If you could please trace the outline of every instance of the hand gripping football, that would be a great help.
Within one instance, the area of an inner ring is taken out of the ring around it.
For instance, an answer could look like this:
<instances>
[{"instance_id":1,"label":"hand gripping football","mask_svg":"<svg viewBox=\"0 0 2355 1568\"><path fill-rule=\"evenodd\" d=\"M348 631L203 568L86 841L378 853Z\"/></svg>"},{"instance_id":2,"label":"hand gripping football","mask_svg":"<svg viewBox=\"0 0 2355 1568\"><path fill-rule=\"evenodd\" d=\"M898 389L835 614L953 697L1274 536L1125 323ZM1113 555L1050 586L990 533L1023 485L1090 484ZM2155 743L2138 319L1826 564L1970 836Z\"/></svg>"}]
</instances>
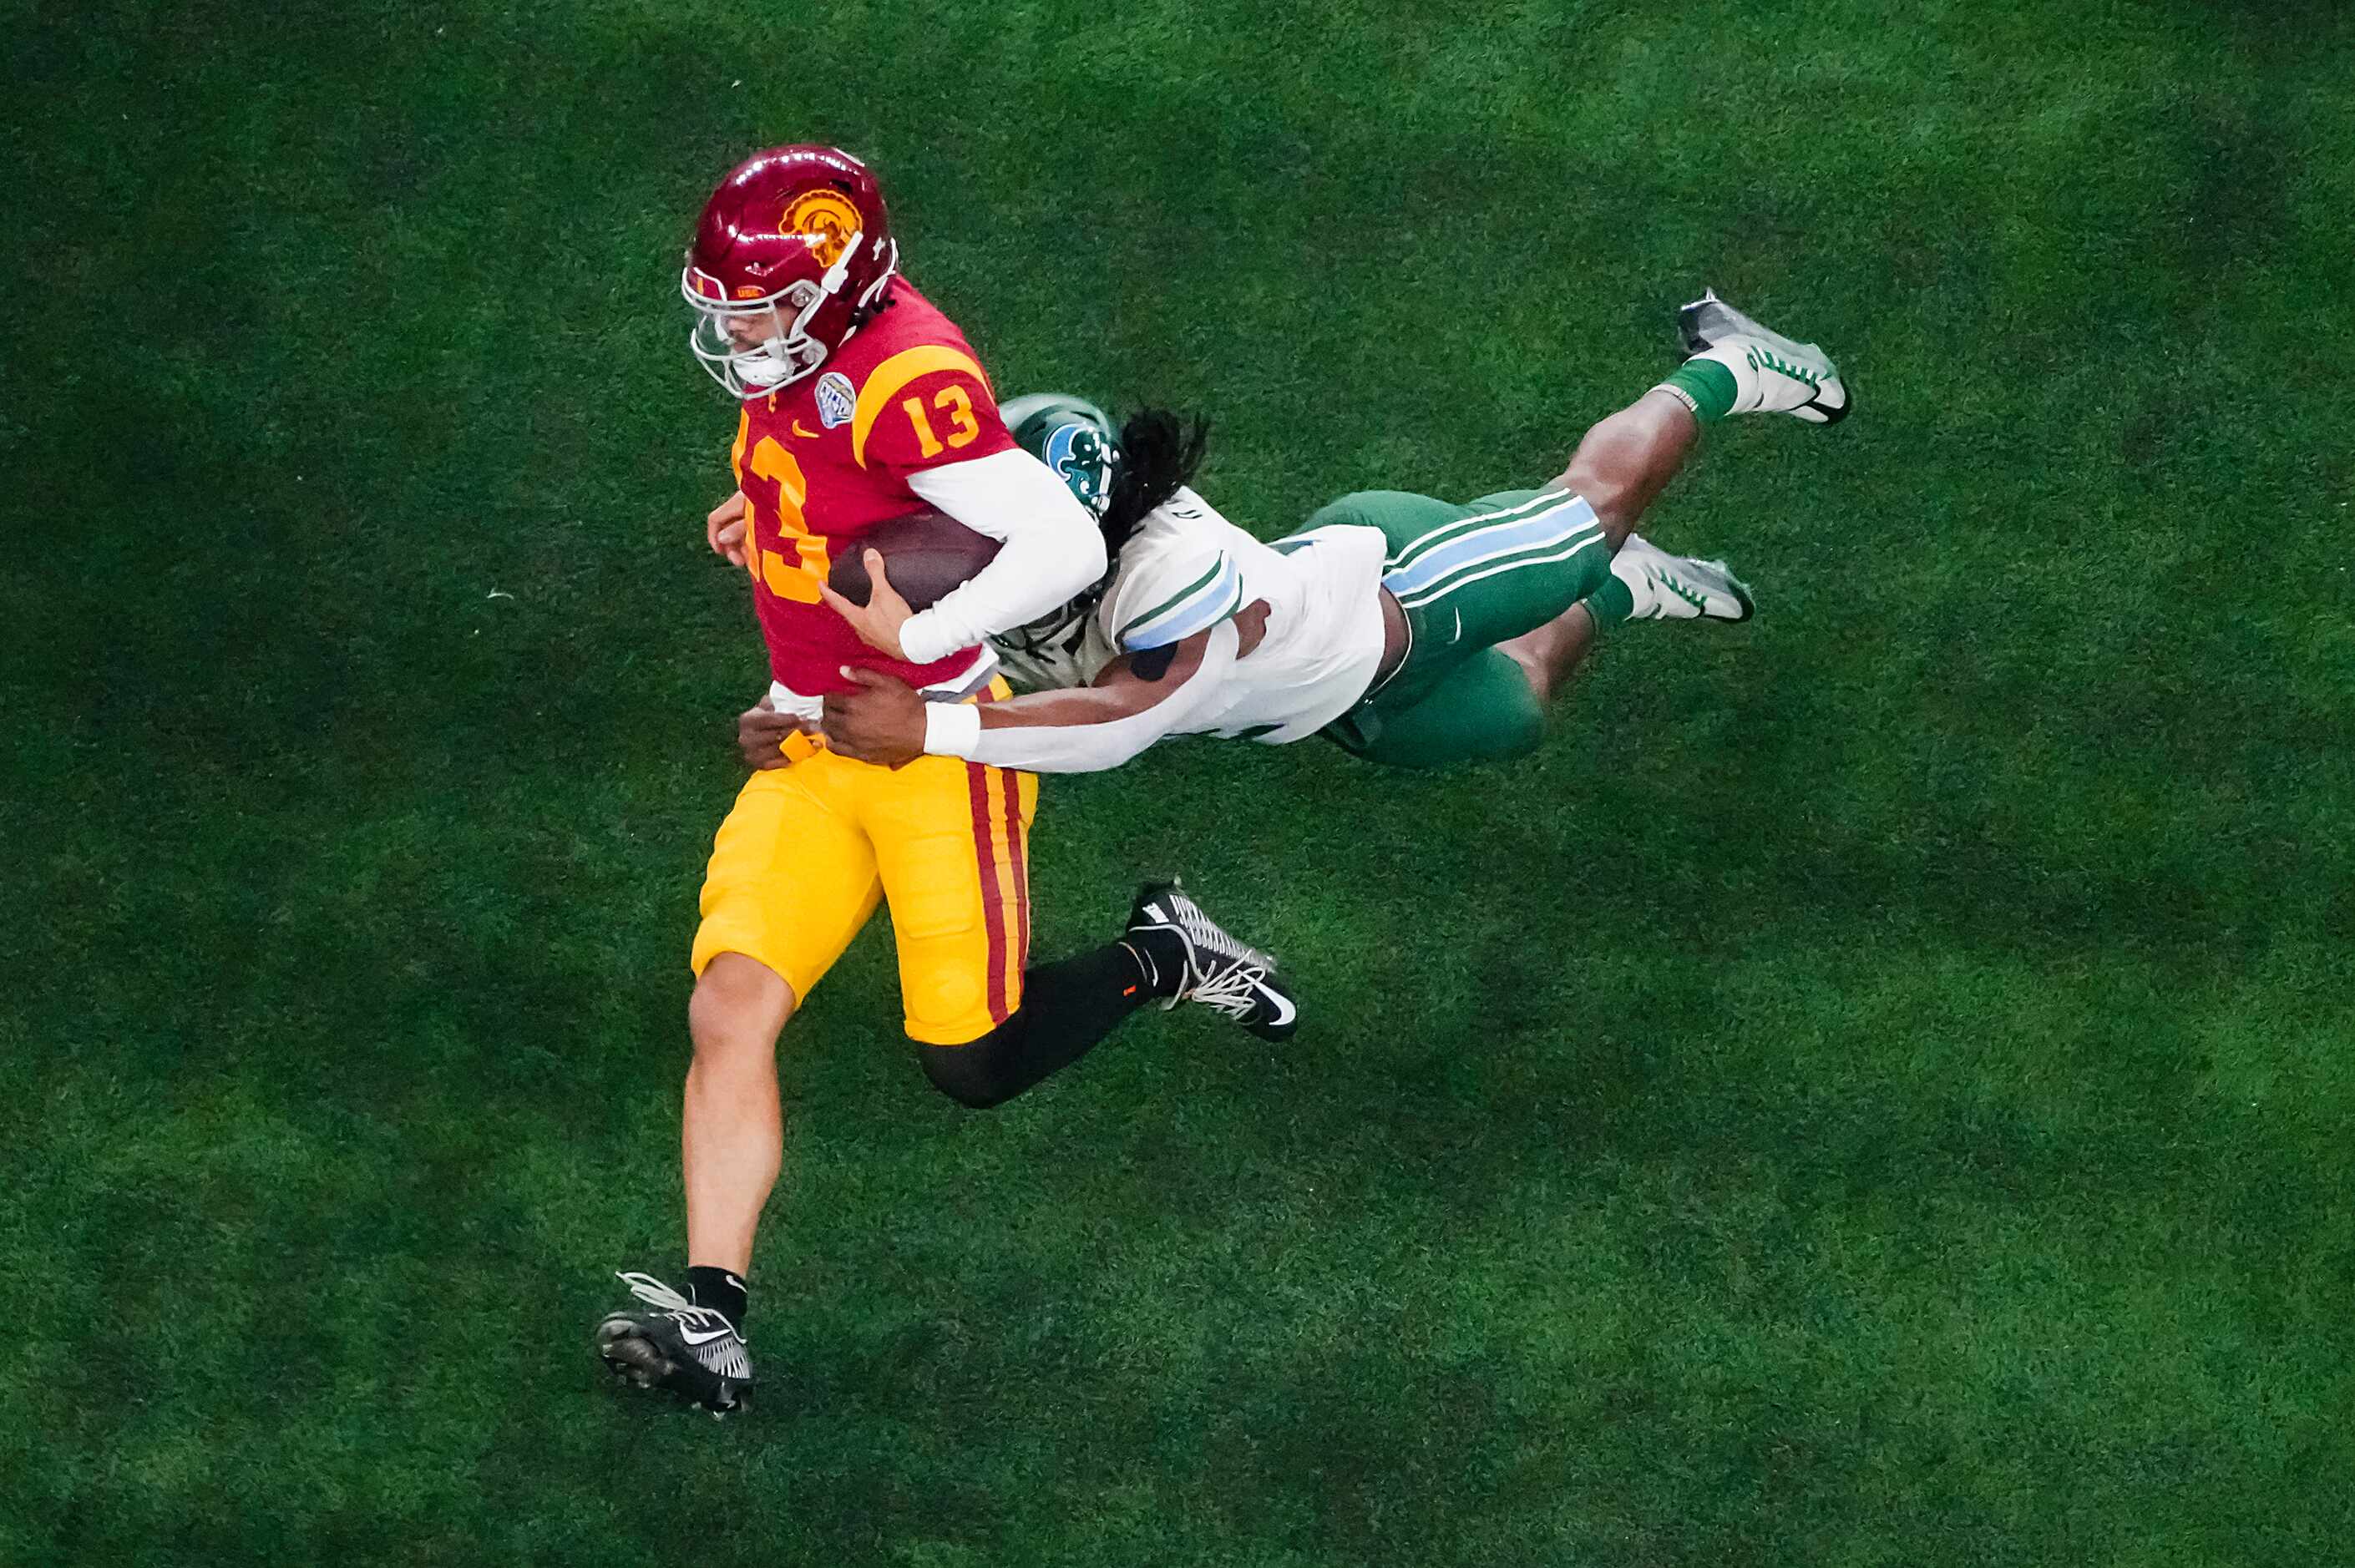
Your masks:
<instances>
[{"instance_id":1,"label":"hand gripping football","mask_svg":"<svg viewBox=\"0 0 2355 1568\"><path fill-rule=\"evenodd\" d=\"M867 605L871 587L864 561L864 551L871 547L882 554L890 583L914 610L926 609L984 568L997 554L1001 544L974 531L937 510L929 509L883 522L860 536L839 544L829 571L829 586L857 605Z\"/></svg>"}]
</instances>

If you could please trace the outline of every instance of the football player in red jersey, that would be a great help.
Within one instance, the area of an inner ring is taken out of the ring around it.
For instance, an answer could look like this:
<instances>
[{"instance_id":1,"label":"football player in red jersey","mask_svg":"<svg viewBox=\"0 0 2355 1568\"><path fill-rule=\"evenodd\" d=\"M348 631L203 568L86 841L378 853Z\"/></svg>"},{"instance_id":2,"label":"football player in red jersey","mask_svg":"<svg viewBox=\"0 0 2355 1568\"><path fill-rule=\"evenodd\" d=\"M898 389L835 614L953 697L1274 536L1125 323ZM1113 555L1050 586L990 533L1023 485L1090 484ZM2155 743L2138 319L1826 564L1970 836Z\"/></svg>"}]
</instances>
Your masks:
<instances>
[{"instance_id":1,"label":"football player in red jersey","mask_svg":"<svg viewBox=\"0 0 2355 1568\"><path fill-rule=\"evenodd\" d=\"M838 149L802 144L760 152L727 175L703 211L682 272L696 356L741 404L731 461L738 488L706 521L709 546L748 570L773 680L764 702L781 718L789 766L754 772L719 832L700 896L682 1142L687 1225L687 1291L644 1274L623 1275L643 1305L604 1319L596 1343L609 1367L635 1383L669 1389L719 1414L755 1381L743 1333L753 1234L783 1160L782 1116L774 1053L781 1029L884 898L892 907L905 1024L935 1086L967 1106L997 1105L1076 1059L1146 1000L1201 1001L1272 1039L1289 1033L1297 1012L1265 957L1219 929L1174 884L1143 889L1121 939L1052 965L1028 966L1027 838L1037 800L1032 775L943 758L887 769L828 751L817 728L825 694L847 689L846 667L886 673L939 703L990 702L1007 694L986 639L1057 607L1103 574L1107 556L1094 521L1044 463L1010 440L978 359L959 329L902 277L883 196L868 167ZM864 609L829 596L830 562L878 524L930 506L1001 544L991 564L923 611L912 614L870 552L873 591Z\"/></svg>"}]
</instances>

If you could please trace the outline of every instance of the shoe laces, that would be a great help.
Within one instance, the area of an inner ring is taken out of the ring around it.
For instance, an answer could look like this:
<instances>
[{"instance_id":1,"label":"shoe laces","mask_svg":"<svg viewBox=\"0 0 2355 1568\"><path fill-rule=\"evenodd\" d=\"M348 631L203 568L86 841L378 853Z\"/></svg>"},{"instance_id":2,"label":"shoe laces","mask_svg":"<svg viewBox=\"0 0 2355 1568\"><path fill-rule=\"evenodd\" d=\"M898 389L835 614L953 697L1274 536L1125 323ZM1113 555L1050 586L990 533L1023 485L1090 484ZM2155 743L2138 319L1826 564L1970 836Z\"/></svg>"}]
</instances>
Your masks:
<instances>
[{"instance_id":1,"label":"shoe laces","mask_svg":"<svg viewBox=\"0 0 2355 1568\"><path fill-rule=\"evenodd\" d=\"M735 1326L717 1308L699 1305L690 1300L662 1281L644 1273L622 1272L617 1275L638 1299L657 1309L660 1315L699 1327L721 1327L735 1332Z\"/></svg>"},{"instance_id":2,"label":"shoe laces","mask_svg":"<svg viewBox=\"0 0 2355 1568\"><path fill-rule=\"evenodd\" d=\"M1263 969L1272 965L1272 959L1239 940L1209 918L1206 913L1182 892L1173 892L1166 896L1171 911L1171 923L1177 926L1190 948L1189 959L1198 961L1202 953L1224 963L1257 964Z\"/></svg>"},{"instance_id":3,"label":"shoe laces","mask_svg":"<svg viewBox=\"0 0 2355 1568\"><path fill-rule=\"evenodd\" d=\"M1197 1001L1241 1020L1256 1005L1256 990L1265 980L1273 963L1268 956L1241 942L1215 923L1189 898L1174 889L1165 896L1170 914L1169 924L1176 927L1187 948L1184 969L1168 1006L1182 1001Z\"/></svg>"},{"instance_id":4,"label":"shoe laces","mask_svg":"<svg viewBox=\"0 0 2355 1568\"><path fill-rule=\"evenodd\" d=\"M1689 584L1672 572L1661 571L1657 574L1658 585L1699 611L1705 612L1708 607L1708 590L1705 585L1697 586Z\"/></svg>"},{"instance_id":5,"label":"shoe laces","mask_svg":"<svg viewBox=\"0 0 2355 1568\"><path fill-rule=\"evenodd\" d=\"M1753 367L1771 370L1806 385L1812 390L1819 390L1823 377L1822 374L1785 359L1770 346L1762 344L1750 351L1750 362Z\"/></svg>"},{"instance_id":6,"label":"shoe laces","mask_svg":"<svg viewBox=\"0 0 2355 1568\"><path fill-rule=\"evenodd\" d=\"M1171 1003L1186 1001L1202 1004L1239 1021L1247 1021L1259 1003L1258 991L1268 972L1264 968L1241 962L1229 962L1211 973L1197 970L1171 999Z\"/></svg>"}]
</instances>

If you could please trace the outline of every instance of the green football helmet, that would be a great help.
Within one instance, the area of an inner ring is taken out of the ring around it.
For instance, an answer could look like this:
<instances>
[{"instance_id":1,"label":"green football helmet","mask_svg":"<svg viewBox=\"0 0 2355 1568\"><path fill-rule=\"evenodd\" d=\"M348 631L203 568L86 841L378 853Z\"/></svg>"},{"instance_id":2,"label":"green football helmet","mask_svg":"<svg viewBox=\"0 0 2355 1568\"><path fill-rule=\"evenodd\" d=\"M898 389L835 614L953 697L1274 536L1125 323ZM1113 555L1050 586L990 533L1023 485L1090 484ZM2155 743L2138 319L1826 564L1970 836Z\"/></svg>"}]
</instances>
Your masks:
<instances>
[{"instance_id":1,"label":"green football helmet","mask_svg":"<svg viewBox=\"0 0 2355 1568\"><path fill-rule=\"evenodd\" d=\"M1109 507L1120 458L1116 428L1099 406L1067 393L1034 393L1005 400L999 415L1017 443L1044 461L1097 522L1102 523ZM1013 674L1026 685L1039 690L1085 683L1078 662L1088 617L1100 601L1114 572L1109 567L1103 577L1063 605L1032 621L993 635L990 641Z\"/></svg>"},{"instance_id":2,"label":"green football helmet","mask_svg":"<svg viewBox=\"0 0 2355 1568\"><path fill-rule=\"evenodd\" d=\"M1120 455L1116 428L1099 407L1084 399L1062 393L1033 393L1007 400L1000 405L1001 418L1016 441L1047 464L1099 522L1108 508Z\"/></svg>"}]
</instances>

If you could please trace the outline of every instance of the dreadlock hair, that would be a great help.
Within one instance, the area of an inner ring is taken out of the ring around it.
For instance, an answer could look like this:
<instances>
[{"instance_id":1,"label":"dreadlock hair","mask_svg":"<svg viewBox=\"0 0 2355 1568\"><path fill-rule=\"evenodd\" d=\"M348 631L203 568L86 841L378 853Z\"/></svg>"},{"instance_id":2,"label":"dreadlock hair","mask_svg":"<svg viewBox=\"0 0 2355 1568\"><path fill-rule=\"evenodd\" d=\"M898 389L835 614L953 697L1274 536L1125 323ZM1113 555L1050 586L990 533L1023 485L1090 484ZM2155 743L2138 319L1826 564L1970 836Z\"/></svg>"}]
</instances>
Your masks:
<instances>
[{"instance_id":1,"label":"dreadlock hair","mask_svg":"<svg viewBox=\"0 0 2355 1568\"><path fill-rule=\"evenodd\" d=\"M1130 416L1119 431L1119 454L1102 529L1108 550L1114 557L1146 516L1190 482L1204 458L1210 425L1207 417L1199 414L1182 417L1165 408L1144 408Z\"/></svg>"}]
</instances>

